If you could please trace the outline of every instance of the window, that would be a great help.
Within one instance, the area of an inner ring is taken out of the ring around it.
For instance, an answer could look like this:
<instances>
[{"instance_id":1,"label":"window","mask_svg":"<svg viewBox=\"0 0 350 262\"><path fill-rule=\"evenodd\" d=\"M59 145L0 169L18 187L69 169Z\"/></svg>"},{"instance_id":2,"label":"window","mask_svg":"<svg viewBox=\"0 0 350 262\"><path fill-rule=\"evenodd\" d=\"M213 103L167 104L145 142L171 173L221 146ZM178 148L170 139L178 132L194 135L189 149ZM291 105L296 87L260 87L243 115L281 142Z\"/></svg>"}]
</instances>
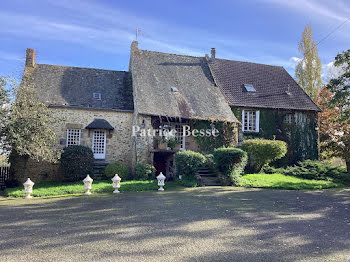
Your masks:
<instances>
[{"instance_id":1,"label":"window","mask_svg":"<svg viewBox=\"0 0 350 262\"><path fill-rule=\"evenodd\" d=\"M97 100L101 100L101 93L93 93L93 99Z\"/></svg>"},{"instance_id":2,"label":"window","mask_svg":"<svg viewBox=\"0 0 350 262\"><path fill-rule=\"evenodd\" d=\"M253 85L245 84L244 85L244 86L247 92L256 92L256 90Z\"/></svg>"},{"instance_id":3,"label":"window","mask_svg":"<svg viewBox=\"0 0 350 262\"><path fill-rule=\"evenodd\" d=\"M259 117L260 111L244 110L242 112L242 131L249 132L259 132Z\"/></svg>"},{"instance_id":4,"label":"window","mask_svg":"<svg viewBox=\"0 0 350 262\"><path fill-rule=\"evenodd\" d=\"M183 133L183 125L175 125L175 129L176 131L175 135L176 139L178 139L180 142L180 150L185 150L185 137Z\"/></svg>"},{"instance_id":5,"label":"window","mask_svg":"<svg viewBox=\"0 0 350 262\"><path fill-rule=\"evenodd\" d=\"M67 141L66 145L67 147L69 146L76 145L80 145L81 130L79 129L67 129Z\"/></svg>"},{"instance_id":6,"label":"window","mask_svg":"<svg viewBox=\"0 0 350 262\"><path fill-rule=\"evenodd\" d=\"M292 124L293 120L293 114L286 114L284 118L284 123L288 124Z\"/></svg>"}]
</instances>

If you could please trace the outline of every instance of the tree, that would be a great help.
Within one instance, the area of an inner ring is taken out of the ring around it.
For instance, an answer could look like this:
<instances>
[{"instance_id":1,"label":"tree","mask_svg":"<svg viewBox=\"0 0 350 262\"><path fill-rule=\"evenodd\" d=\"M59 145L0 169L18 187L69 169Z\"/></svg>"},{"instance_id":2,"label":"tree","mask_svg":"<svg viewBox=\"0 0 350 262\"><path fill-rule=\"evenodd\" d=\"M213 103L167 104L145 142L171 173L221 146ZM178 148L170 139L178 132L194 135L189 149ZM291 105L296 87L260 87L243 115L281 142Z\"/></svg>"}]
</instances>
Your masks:
<instances>
[{"instance_id":1,"label":"tree","mask_svg":"<svg viewBox=\"0 0 350 262\"><path fill-rule=\"evenodd\" d=\"M330 117L333 122L330 128L329 135L332 141L335 145L335 153L339 156L345 159L348 171L350 172L350 49L344 52L337 55L335 59L334 66L338 67L342 69L342 73L336 78L331 79L326 88L330 91L331 95L329 101L330 109L334 110Z\"/></svg>"},{"instance_id":2,"label":"tree","mask_svg":"<svg viewBox=\"0 0 350 262\"><path fill-rule=\"evenodd\" d=\"M317 98L318 92L322 85L321 74L322 65L320 59L318 55L318 49L316 43L314 42L313 35L311 27L307 24L302 35L302 39L299 44L298 49L303 57L298 63L296 67L295 76L297 82L314 101Z\"/></svg>"},{"instance_id":3,"label":"tree","mask_svg":"<svg viewBox=\"0 0 350 262\"><path fill-rule=\"evenodd\" d=\"M10 96L13 84L14 84L13 79L12 79L8 77L0 77L0 153L1 155L4 151L6 152L4 141L5 135L5 131L6 125L8 121L10 106L10 100L11 102Z\"/></svg>"},{"instance_id":4,"label":"tree","mask_svg":"<svg viewBox=\"0 0 350 262\"><path fill-rule=\"evenodd\" d=\"M56 141L56 136L52 126L59 120L54 117L50 109L44 104L38 101L35 88L31 85L28 77L24 77L24 80L19 87L15 87L13 91L15 98L13 102L6 112L1 116L4 121L2 124L2 132L1 137L5 144L11 151L11 153L29 157L35 160L43 160L53 162L57 159L54 148ZM7 103L11 100L4 94L5 99L2 103ZM4 78L2 78L3 85L5 82Z\"/></svg>"}]
</instances>

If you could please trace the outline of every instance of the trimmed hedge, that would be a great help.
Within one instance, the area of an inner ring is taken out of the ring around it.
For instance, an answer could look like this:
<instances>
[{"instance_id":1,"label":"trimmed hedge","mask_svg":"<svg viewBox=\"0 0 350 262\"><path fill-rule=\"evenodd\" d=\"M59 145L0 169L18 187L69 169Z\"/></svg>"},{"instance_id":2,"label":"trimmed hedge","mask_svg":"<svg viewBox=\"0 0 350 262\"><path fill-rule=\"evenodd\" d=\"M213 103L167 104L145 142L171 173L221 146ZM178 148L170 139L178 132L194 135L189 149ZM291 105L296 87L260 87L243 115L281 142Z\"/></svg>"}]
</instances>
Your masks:
<instances>
[{"instance_id":1,"label":"trimmed hedge","mask_svg":"<svg viewBox=\"0 0 350 262\"><path fill-rule=\"evenodd\" d=\"M195 152L188 150L184 150L186 151L177 152L175 155L175 160L177 175L181 175L185 177L193 177L195 176L197 171L206 163L206 159L205 156L197 152Z\"/></svg>"},{"instance_id":2,"label":"trimmed hedge","mask_svg":"<svg viewBox=\"0 0 350 262\"><path fill-rule=\"evenodd\" d=\"M221 148L215 149L214 154L214 161L218 170L224 174L225 176L229 177L233 184L237 185L239 182L242 174L247 163L248 156L246 152L242 150L237 148L230 147L228 148Z\"/></svg>"},{"instance_id":3,"label":"trimmed hedge","mask_svg":"<svg viewBox=\"0 0 350 262\"><path fill-rule=\"evenodd\" d=\"M105 174L107 178L112 178L117 174L121 177L122 181L129 180L131 179L129 168L124 164L120 162L116 162L108 164L104 171Z\"/></svg>"},{"instance_id":4,"label":"trimmed hedge","mask_svg":"<svg viewBox=\"0 0 350 262\"><path fill-rule=\"evenodd\" d=\"M280 159L286 155L287 151L287 144L283 141L275 140L255 139L244 140L241 148L248 153L248 171L253 172L260 172L263 167L266 166L273 161Z\"/></svg>"},{"instance_id":5,"label":"trimmed hedge","mask_svg":"<svg viewBox=\"0 0 350 262\"><path fill-rule=\"evenodd\" d=\"M93 168L93 161L94 163L93 153L91 149L87 147L79 145L70 146L65 148L61 156L61 165L64 171L64 176L66 181L78 181L84 179L88 174L92 174Z\"/></svg>"},{"instance_id":6,"label":"trimmed hedge","mask_svg":"<svg viewBox=\"0 0 350 262\"><path fill-rule=\"evenodd\" d=\"M154 179L155 177L156 170L154 166L149 164L145 162L140 162L136 164L135 172L135 176L134 179L137 180L143 180Z\"/></svg>"}]
</instances>

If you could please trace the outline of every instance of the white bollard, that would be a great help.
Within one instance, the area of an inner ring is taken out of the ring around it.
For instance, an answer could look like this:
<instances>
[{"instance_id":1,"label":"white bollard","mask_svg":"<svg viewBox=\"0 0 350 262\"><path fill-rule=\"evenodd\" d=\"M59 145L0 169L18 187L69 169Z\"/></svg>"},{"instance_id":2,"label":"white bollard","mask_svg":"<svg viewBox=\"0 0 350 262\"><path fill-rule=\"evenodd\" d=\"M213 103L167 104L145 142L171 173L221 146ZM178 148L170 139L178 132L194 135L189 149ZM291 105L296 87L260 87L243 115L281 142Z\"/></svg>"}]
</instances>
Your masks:
<instances>
[{"instance_id":1,"label":"white bollard","mask_svg":"<svg viewBox=\"0 0 350 262\"><path fill-rule=\"evenodd\" d=\"M112 192L115 193L120 193L120 191L118 190L120 187L120 182L122 179L117 175L119 174L115 174L115 176L111 179L113 183L113 188L116 189Z\"/></svg>"},{"instance_id":2,"label":"white bollard","mask_svg":"<svg viewBox=\"0 0 350 262\"><path fill-rule=\"evenodd\" d=\"M90 195L91 193L90 191L92 187L93 180L88 174L87 176L83 181L85 189L85 193L86 195Z\"/></svg>"},{"instance_id":3,"label":"white bollard","mask_svg":"<svg viewBox=\"0 0 350 262\"><path fill-rule=\"evenodd\" d=\"M29 177L23 185L24 185L25 198L26 199L32 198L31 194L33 190L33 187L35 183L30 180L30 179Z\"/></svg>"},{"instance_id":4,"label":"white bollard","mask_svg":"<svg viewBox=\"0 0 350 262\"><path fill-rule=\"evenodd\" d=\"M166 178L161 171L160 174L156 177L158 181L158 186L161 187L157 190L162 191L164 191L163 185L164 187L165 183L165 178Z\"/></svg>"}]
</instances>

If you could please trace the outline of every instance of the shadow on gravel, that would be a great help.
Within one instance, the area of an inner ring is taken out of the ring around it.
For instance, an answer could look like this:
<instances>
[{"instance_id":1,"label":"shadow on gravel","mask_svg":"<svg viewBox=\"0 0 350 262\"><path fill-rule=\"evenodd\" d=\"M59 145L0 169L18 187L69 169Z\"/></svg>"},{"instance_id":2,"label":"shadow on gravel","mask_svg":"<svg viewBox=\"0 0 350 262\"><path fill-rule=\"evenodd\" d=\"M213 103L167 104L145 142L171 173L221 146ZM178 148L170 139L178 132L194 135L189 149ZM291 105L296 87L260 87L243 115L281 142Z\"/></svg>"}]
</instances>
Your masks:
<instances>
[{"instance_id":1,"label":"shadow on gravel","mask_svg":"<svg viewBox=\"0 0 350 262\"><path fill-rule=\"evenodd\" d=\"M302 191L254 190L223 188L203 188L179 192L123 193L115 196L93 197L80 197L64 199L35 200L0 206L1 229L0 234L0 255L9 258L20 250L30 249L50 252L57 249L75 255L81 255L86 249L94 251L89 258L97 260L103 258L117 258L121 261L128 258L135 258L155 259L160 257L185 261L292 261L304 259L308 261L322 257L331 257L345 259L350 255L350 190Z\"/></svg>"}]
</instances>

